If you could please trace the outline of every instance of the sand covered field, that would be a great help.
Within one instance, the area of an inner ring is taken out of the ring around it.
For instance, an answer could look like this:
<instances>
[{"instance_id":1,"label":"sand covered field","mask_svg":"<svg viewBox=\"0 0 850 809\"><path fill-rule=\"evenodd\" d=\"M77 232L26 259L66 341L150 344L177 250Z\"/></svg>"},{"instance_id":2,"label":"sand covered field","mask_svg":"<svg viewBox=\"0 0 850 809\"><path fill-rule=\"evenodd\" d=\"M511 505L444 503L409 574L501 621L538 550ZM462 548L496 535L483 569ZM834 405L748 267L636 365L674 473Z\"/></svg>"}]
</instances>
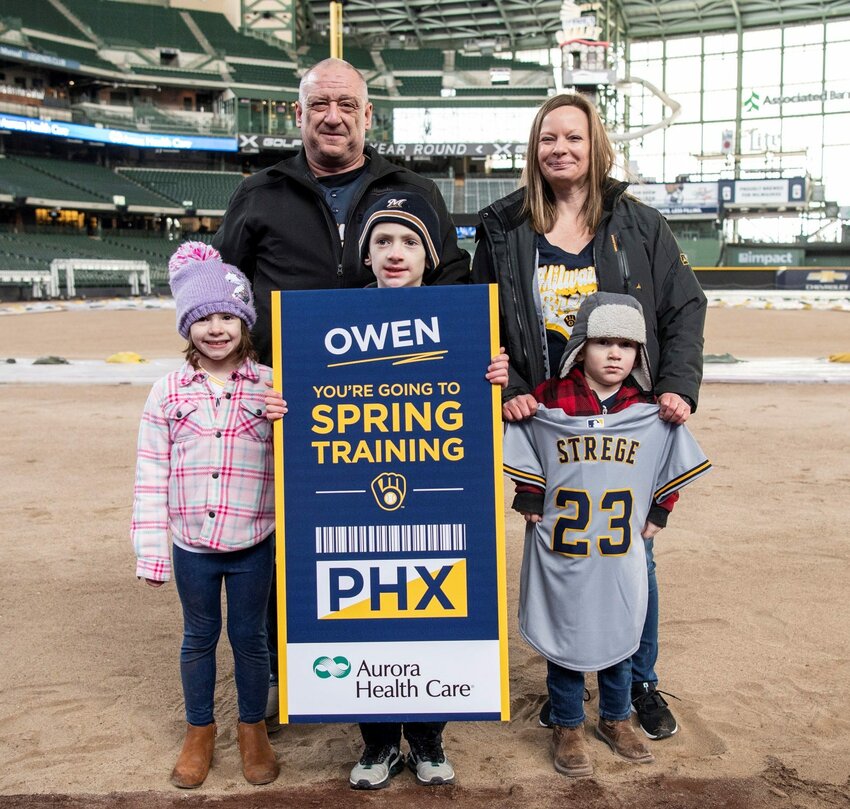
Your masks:
<instances>
[{"instance_id":1,"label":"sand covered field","mask_svg":"<svg viewBox=\"0 0 850 809\"><path fill-rule=\"evenodd\" d=\"M445 745L458 773L457 786L424 790L406 773L379 794L354 793L347 787L347 773L360 748L355 726L287 726L272 739L282 763L281 779L266 788L250 787L241 776L235 737L235 693L228 642L220 643L217 701L218 741L213 770L201 791L180 794L168 782L184 729L178 663L182 619L174 585L155 591L136 581L128 534L138 421L147 385L26 385L0 384L3 421L0 461L0 807L172 807L188 803L227 807L455 805L467 809L501 806L667 807L850 807L850 538L846 529L850 510L850 386L835 384L705 385L691 428L714 464L714 471L687 490L655 545L661 596L660 687L680 698L670 702L681 726L676 737L651 744L657 763L638 768L616 759L602 743L591 738L595 776L570 782L552 770L548 731L537 726L537 713L545 691L543 662L519 639L515 617L523 530L518 514L507 514L512 714L510 723L450 723ZM171 310L75 311L0 316L0 358L54 354L73 359L101 359L117 351L135 351L148 358L177 356L182 349ZM773 311L710 308L705 352L743 357L822 356L850 350L850 313L833 311ZM587 713L595 721L595 697Z\"/></svg>"}]
</instances>

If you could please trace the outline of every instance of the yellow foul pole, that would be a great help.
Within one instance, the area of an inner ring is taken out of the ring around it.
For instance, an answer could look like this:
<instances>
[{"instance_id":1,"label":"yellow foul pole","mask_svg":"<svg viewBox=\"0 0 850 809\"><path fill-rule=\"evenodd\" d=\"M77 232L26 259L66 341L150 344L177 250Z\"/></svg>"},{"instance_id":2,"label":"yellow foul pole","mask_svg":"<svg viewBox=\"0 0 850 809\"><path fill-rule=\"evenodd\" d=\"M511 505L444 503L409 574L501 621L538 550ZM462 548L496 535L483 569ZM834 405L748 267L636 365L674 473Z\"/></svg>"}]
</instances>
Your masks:
<instances>
[{"instance_id":1,"label":"yellow foul pole","mask_svg":"<svg viewBox=\"0 0 850 809\"><path fill-rule=\"evenodd\" d=\"M342 27L343 9L343 3L339 0L332 0L329 4L330 20L330 56L334 58L343 59L343 31Z\"/></svg>"}]
</instances>

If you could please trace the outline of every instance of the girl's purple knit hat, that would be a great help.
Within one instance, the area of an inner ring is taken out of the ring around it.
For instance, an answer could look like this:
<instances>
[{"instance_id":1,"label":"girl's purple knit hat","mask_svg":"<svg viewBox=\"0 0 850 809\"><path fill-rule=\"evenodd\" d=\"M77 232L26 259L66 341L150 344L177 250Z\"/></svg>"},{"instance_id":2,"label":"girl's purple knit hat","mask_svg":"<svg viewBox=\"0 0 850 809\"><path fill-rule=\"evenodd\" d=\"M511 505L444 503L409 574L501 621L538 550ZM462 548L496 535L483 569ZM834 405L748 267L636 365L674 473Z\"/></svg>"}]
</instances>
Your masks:
<instances>
[{"instance_id":1,"label":"girl's purple knit hat","mask_svg":"<svg viewBox=\"0 0 850 809\"><path fill-rule=\"evenodd\" d=\"M182 243L169 260L169 281L177 312L177 330L181 336L188 339L191 325L201 318L220 312L230 313L238 317L251 329L257 321L250 284L244 274L234 266L225 264L217 250L200 241Z\"/></svg>"}]
</instances>

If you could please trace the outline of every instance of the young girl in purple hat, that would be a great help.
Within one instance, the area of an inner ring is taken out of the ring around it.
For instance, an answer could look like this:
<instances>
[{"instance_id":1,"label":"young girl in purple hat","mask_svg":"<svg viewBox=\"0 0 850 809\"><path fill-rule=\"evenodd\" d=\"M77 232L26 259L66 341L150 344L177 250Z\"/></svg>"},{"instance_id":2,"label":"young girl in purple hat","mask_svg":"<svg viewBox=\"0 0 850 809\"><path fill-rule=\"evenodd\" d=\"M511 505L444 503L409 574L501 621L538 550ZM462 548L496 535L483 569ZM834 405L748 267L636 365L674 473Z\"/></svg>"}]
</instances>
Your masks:
<instances>
[{"instance_id":1,"label":"young girl in purple hat","mask_svg":"<svg viewBox=\"0 0 850 809\"><path fill-rule=\"evenodd\" d=\"M208 775L215 743L214 695L216 676L216 648L222 626L221 585L227 592L227 629L234 656L239 721L237 732L244 776L252 785L275 781L280 768L268 739L264 718L269 682L265 619L274 559L274 516L272 434L263 397L272 371L258 363L248 332L257 317L248 280L237 268L223 263L219 252L198 241L180 246L169 262L170 284L177 310L177 330L187 341L184 365L154 384L145 404L139 434L131 534L137 558L136 575L157 588L174 576L183 611L184 630L180 661L187 724L185 740L170 779L179 788L198 788Z\"/></svg>"}]
</instances>

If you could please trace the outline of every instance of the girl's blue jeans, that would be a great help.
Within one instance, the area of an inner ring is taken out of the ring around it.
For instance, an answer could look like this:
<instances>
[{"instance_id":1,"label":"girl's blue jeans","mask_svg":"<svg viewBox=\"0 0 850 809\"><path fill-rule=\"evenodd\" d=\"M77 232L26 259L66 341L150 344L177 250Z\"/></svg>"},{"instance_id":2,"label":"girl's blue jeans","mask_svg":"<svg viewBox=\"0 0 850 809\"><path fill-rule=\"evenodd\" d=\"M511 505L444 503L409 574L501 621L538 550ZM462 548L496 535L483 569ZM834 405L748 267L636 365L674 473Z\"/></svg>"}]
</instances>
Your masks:
<instances>
[{"instance_id":1,"label":"girl's blue jeans","mask_svg":"<svg viewBox=\"0 0 850 809\"><path fill-rule=\"evenodd\" d=\"M184 633L180 656L180 663L187 722L200 727L214 722L214 695L216 679L216 648L222 626L221 590L223 582L227 598L227 633L233 652L239 719L245 723L254 723L264 719L269 683L269 658L266 629L266 611L270 590L274 556L274 535L257 545L240 551L213 553L195 553L173 546L173 570L184 618Z\"/></svg>"}]
</instances>

